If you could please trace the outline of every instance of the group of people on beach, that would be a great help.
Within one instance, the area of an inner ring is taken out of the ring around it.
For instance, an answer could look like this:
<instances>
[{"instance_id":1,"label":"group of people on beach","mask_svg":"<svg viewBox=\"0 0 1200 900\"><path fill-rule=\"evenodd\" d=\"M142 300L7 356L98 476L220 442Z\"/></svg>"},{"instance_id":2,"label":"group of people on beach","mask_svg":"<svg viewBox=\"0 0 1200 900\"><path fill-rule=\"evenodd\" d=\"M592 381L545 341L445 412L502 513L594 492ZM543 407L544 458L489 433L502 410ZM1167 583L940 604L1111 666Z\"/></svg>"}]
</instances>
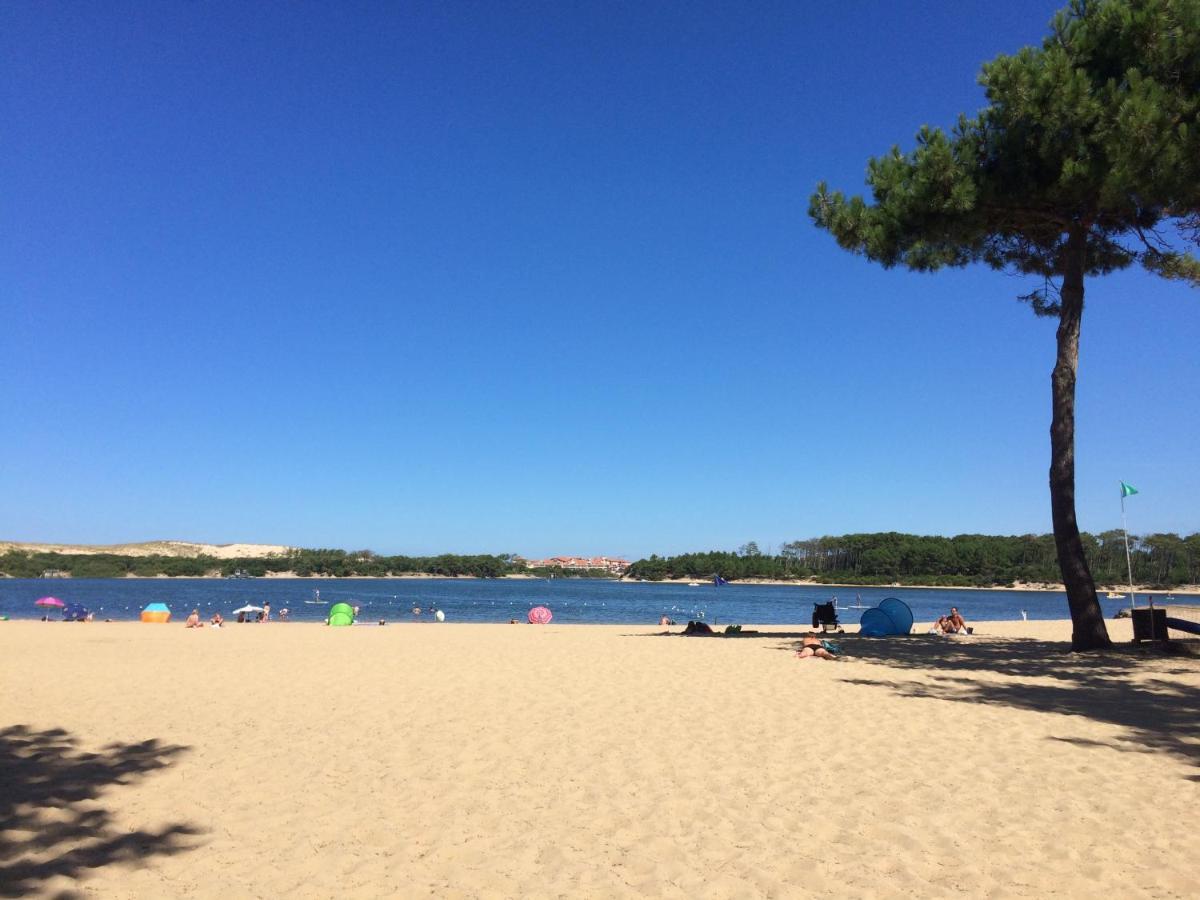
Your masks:
<instances>
[{"instance_id":1,"label":"group of people on beach","mask_svg":"<svg viewBox=\"0 0 1200 900\"><path fill-rule=\"evenodd\" d=\"M840 645L821 638L814 634L804 636L797 654L800 659L808 658L837 659L841 652ZM949 613L938 618L931 629L930 634L947 635L968 635L973 633L973 629L967 625L957 607L951 607Z\"/></svg>"},{"instance_id":2,"label":"group of people on beach","mask_svg":"<svg viewBox=\"0 0 1200 900\"><path fill-rule=\"evenodd\" d=\"M262 623L271 621L271 607L269 602L265 602L261 610L254 614L243 611L238 611L236 621L240 623L253 622ZM185 621L185 628L202 628L206 625L202 621L198 608L194 608ZM218 628L224 626L225 620L219 611L213 614L208 623L209 626ZM289 621L289 608L280 608L279 613L279 621Z\"/></svg>"},{"instance_id":3,"label":"group of people on beach","mask_svg":"<svg viewBox=\"0 0 1200 900\"><path fill-rule=\"evenodd\" d=\"M931 633L942 635L960 635L971 634L973 630L968 626L956 607L951 607L949 614L938 618L931 629Z\"/></svg>"}]
</instances>

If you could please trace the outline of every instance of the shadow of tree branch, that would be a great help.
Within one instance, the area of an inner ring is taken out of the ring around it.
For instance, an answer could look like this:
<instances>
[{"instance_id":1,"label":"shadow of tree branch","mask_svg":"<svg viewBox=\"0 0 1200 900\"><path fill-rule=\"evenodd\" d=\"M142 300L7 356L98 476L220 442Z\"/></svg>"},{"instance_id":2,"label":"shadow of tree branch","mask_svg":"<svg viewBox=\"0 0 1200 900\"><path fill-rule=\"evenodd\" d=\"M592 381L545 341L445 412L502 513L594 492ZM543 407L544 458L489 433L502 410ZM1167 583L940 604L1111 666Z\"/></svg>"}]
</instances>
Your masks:
<instances>
[{"instance_id":1,"label":"shadow of tree branch","mask_svg":"<svg viewBox=\"0 0 1200 900\"><path fill-rule=\"evenodd\" d=\"M1089 742L1076 738L1057 738L1083 746L1104 746L1124 752L1169 753L1190 765L1200 767L1200 687L1195 684L1200 668L1193 649L1176 643L1165 650L1152 644L1115 646L1109 651L1082 654L1070 652L1069 643L1026 638L979 635L964 638L918 635L875 638L851 633L819 635L837 642L844 658L926 675L936 680L932 684L896 679L845 678L844 683L891 689L903 696L961 702L998 704L1032 711L1082 717L1126 729L1123 738L1110 742ZM791 653L800 649L800 639L816 632L765 629L728 637L732 639L773 641L766 649ZM691 636L668 631L640 636L727 638L724 634Z\"/></svg>"},{"instance_id":2,"label":"shadow of tree branch","mask_svg":"<svg viewBox=\"0 0 1200 900\"><path fill-rule=\"evenodd\" d=\"M1081 746L1104 746L1124 752L1168 753L1192 766L1200 766L1200 687L1195 682L1200 666L1188 660L1167 656L1155 648L1128 646L1097 654L1064 653L1065 644L1025 639L948 640L913 638L857 640L849 651L857 658L895 669L922 670L936 679L933 683L860 678L843 680L849 683L890 689L904 696L959 702L993 704L1032 711L1079 717L1124 728L1125 732L1117 741L1099 742L1076 738L1056 738ZM988 674L1005 676L999 679L979 677Z\"/></svg>"},{"instance_id":3,"label":"shadow of tree branch","mask_svg":"<svg viewBox=\"0 0 1200 900\"><path fill-rule=\"evenodd\" d=\"M156 854L174 854L194 848L187 838L200 832L192 826L180 822L157 830L117 831L110 811L99 805L100 797L112 788L130 784L168 765L189 748L154 741L110 744L97 753L77 750L78 739L62 729L35 730L21 724L0 729L0 896L15 897L29 895L50 879L59 876L76 878L82 871L119 862L141 860Z\"/></svg>"}]
</instances>

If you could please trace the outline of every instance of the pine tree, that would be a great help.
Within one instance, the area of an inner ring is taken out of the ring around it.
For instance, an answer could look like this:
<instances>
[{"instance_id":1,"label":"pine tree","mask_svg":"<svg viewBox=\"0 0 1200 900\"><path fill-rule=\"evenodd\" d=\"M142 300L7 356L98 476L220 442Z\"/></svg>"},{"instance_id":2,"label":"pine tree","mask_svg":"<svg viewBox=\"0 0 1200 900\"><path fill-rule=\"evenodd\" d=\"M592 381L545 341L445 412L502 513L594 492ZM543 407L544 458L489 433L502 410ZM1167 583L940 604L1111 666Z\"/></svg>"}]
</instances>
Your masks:
<instances>
[{"instance_id":1,"label":"pine tree","mask_svg":"<svg viewBox=\"0 0 1200 900\"><path fill-rule=\"evenodd\" d=\"M984 64L980 79L989 104L974 118L962 116L949 135L939 129L922 128L912 153L892 152L869 161L867 180L874 203L819 186L810 201L810 216L845 248L882 264L926 271L981 262L995 269L1038 277L1041 285L1023 297L1038 315L1057 317L1057 358L1051 377L1053 407L1049 480L1055 544L1073 622L1073 650L1105 648L1110 642L1082 546L1075 514L1074 437L1075 387L1085 279L1138 264L1161 276L1200 285L1200 262L1187 251L1200 242L1200 0L1075 0L1055 17L1041 48L1027 48Z\"/></svg>"}]
</instances>

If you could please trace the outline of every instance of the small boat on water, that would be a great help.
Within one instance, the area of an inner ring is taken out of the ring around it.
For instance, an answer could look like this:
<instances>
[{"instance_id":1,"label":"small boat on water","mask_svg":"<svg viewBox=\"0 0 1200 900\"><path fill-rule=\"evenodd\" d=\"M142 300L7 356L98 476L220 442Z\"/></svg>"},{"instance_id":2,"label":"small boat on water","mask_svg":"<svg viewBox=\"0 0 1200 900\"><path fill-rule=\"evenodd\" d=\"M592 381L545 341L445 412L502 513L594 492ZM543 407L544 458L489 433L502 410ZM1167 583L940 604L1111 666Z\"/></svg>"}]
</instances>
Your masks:
<instances>
[{"instance_id":1,"label":"small boat on water","mask_svg":"<svg viewBox=\"0 0 1200 900\"><path fill-rule=\"evenodd\" d=\"M700 587L699 583L695 582L691 582L687 585L690 587Z\"/></svg>"},{"instance_id":2,"label":"small boat on water","mask_svg":"<svg viewBox=\"0 0 1200 900\"><path fill-rule=\"evenodd\" d=\"M1106 599L1112 600L1125 599L1126 595L1122 593L1118 593L1110 591L1106 595Z\"/></svg>"}]
</instances>

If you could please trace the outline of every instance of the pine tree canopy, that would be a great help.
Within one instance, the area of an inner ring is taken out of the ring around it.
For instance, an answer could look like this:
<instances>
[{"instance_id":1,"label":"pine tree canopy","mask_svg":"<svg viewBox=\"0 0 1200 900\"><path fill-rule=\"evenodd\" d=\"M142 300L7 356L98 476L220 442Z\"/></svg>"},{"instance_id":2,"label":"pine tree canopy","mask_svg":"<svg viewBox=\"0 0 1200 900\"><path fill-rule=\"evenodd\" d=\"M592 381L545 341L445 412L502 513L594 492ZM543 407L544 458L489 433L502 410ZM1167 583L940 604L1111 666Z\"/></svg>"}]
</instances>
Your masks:
<instances>
[{"instance_id":1,"label":"pine tree canopy","mask_svg":"<svg viewBox=\"0 0 1200 900\"><path fill-rule=\"evenodd\" d=\"M1200 244L1200 0L1075 0L1055 17L1043 46L1000 56L983 66L980 78L988 104L975 118L961 117L949 135L940 129L922 128L912 153L892 152L869 161L867 177L874 203L830 191L823 182L810 200L810 216L844 247L889 267L899 265L922 272L981 261L993 267L1043 277L1046 287L1027 296L1039 314L1058 313L1051 280L1064 274L1068 238L1086 236L1085 274L1103 274L1138 263L1159 275L1200 284L1200 260L1188 252Z\"/></svg>"}]
</instances>

